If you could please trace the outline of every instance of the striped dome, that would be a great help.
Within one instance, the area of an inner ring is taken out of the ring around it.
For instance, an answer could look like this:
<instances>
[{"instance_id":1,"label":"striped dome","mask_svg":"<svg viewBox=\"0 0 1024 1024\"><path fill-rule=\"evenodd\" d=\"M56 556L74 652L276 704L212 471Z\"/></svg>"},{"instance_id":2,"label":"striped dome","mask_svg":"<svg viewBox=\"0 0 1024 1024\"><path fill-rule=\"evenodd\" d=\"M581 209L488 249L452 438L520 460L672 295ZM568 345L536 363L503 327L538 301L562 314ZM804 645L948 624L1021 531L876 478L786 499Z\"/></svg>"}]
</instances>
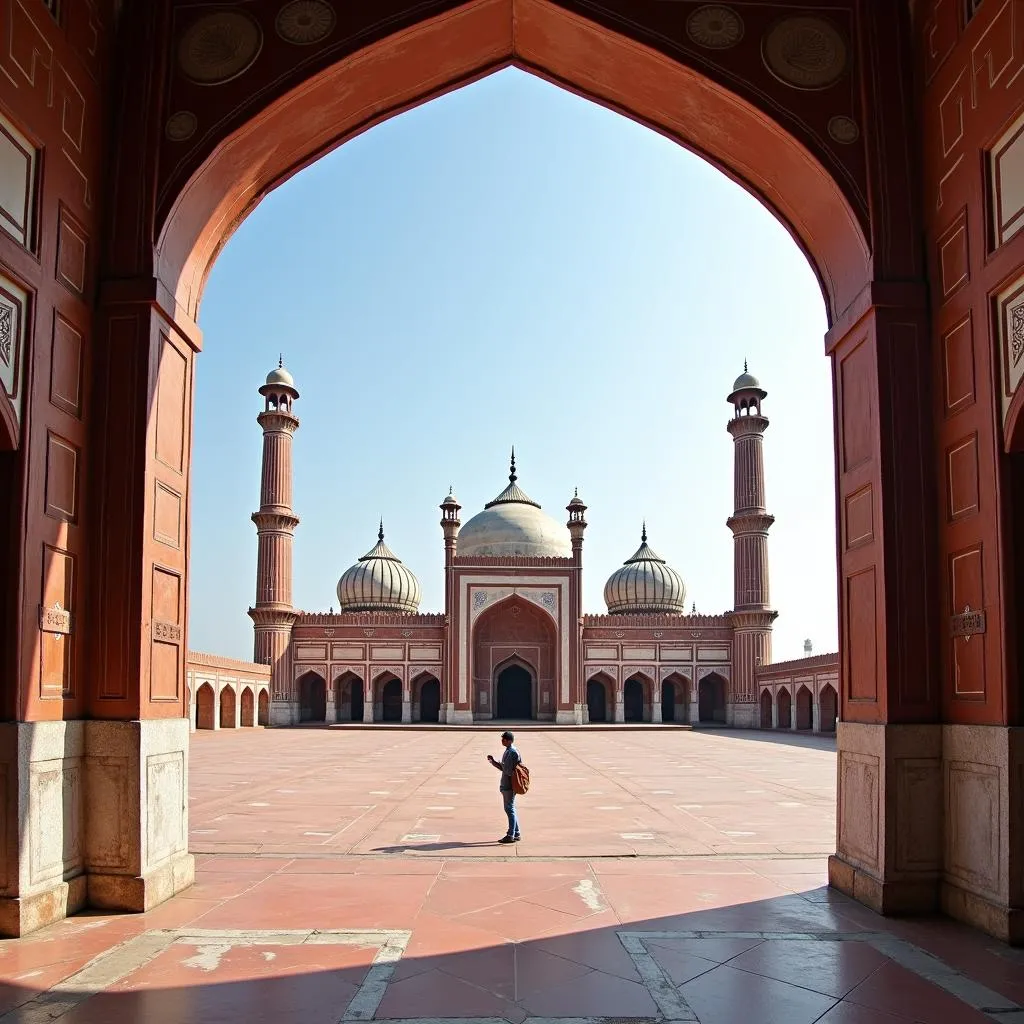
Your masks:
<instances>
[{"instance_id":1,"label":"striped dome","mask_svg":"<svg viewBox=\"0 0 1024 1024\"><path fill-rule=\"evenodd\" d=\"M384 531L381 523L377 544L342 575L337 584L337 593L341 612L386 611L415 614L418 610L421 594L417 578L384 543Z\"/></svg>"},{"instance_id":2,"label":"striped dome","mask_svg":"<svg viewBox=\"0 0 1024 1024\"><path fill-rule=\"evenodd\" d=\"M644 524L641 546L634 555L612 574L605 585L604 598L610 614L651 613L685 614L686 588L681 576L673 569L648 546L646 528Z\"/></svg>"}]
</instances>

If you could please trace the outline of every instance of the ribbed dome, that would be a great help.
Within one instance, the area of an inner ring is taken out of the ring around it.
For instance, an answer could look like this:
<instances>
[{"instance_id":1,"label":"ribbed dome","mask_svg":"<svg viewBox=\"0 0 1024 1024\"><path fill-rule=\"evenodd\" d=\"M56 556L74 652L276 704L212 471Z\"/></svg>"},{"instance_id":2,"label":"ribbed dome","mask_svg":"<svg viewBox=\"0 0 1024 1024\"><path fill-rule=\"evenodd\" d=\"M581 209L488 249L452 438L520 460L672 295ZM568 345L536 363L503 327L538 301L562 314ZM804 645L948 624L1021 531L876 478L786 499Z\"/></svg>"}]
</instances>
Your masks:
<instances>
[{"instance_id":1,"label":"ribbed dome","mask_svg":"<svg viewBox=\"0 0 1024 1024\"><path fill-rule=\"evenodd\" d=\"M384 531L381 523L377 544L342 575L337 584L337 592L341 612L374 611L388 611L415 614L418 610L421 595L420 586L416 577L384 543Z\"/></svg>"},{"instance_id":2,"label":"ribbed dome","mask_svg":"<svg viewBox=\"0 0 1024 1024\"><path fill-rule=\"evenodd\" d=\"M459 556L571 557L571 545L567 528L550 517L518 486L513 449L508 486L479 513L468 521L458 533L457 552Z\"/></svg>"},{"instance_id":3,"label":"ribbed dome","mask_svg":"<svg viewBox=\"0 0 1024 1024\"><path fill-rule=\"evenodd\" d=\"M641 546L633 556L611 575L604 588L604 599L610 614L653 613L685 614L686 588L681 576L673 569L648 546L646 530L644 525Z\"/></svg>"}]
</instances>

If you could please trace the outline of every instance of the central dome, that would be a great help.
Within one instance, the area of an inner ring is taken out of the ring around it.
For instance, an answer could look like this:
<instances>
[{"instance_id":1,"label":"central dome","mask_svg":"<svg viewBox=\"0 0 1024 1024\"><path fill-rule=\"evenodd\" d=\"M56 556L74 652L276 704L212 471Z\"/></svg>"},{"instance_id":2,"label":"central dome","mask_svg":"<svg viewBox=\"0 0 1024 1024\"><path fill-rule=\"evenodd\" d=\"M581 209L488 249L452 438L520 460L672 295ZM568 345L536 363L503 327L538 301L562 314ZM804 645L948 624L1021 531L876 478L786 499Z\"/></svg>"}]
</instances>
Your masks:
<instances>
[{"instance_id":1,"label":"central dome","mask_svg":"<svg viewBox=\"0 0 1024 1024\"><path fill-rule=\"evenodd\" d=\"M378 534L378 543L354 565L344 572L336 586L340 612L374 611L413 614L417 613L420 600L420 586L415 576L401 561L384 542L384 532L382 522Z\"/></svg>"},{"instance_id":2,"label":"central dome","mask_svg":"<svg viewBox=\"0 0 1024 1024\"><path fill-rule=\"evenodd\" d=\"M572 554L567 528L543 512L539 504L529 498L518 485L513 450L508 486L460 529L457 540L457 553L459 557L476 556L552 557L569 558Z\"/></svg>"},{"instance_id":3,"label":"central dome","mask_svg":"<svg viewBox=\"0 0 1024 1024\"><path fill-rule=\"evenodd\" d=\"M646 525L644 524L640 547L633 556L611 575L605 586L604 597L610 614L638 614L657 613L681 615L685 613L686 588L680 575L652 550L647 543Z\"/></svg>"}]
</instances>

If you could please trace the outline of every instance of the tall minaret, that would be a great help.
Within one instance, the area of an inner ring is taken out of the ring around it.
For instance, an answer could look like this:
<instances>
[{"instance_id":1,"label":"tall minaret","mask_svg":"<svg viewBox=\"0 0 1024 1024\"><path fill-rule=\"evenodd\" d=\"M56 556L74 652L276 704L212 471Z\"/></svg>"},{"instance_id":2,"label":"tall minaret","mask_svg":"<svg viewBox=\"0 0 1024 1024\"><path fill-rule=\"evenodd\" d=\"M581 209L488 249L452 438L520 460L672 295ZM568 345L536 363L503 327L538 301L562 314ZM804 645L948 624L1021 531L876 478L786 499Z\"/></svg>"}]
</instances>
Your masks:
<instances>
[{"instance_id":1,"label":"tall minaret","mask_svg":"<svg viewBox=\"0 0 1024 1024\"><path fill-rule=\"evenodd\" d=\"M734 512L727 523L734 536L734 636L731 685L727 706L727 718L733 724L743 727L757 727L756 671L758 666L770 664L772 624L778 613L770 609L767 537L775 518L766 512L763 452L763 435L770 421L762 415L761 404L767 394L749 371L745 361L744 371L736 380L728 399L734 410L734 415L727 428L734 439Z\"/></svg>"},{"instance_id":2,"label":"tall minaret","mask_svg":"<svg viewBox=\"0 0 1024 1024\"><path fill-rule=\"evenodd\" d=\"M454 721L456 700L456 653L453 646L453 625L458 619L458 597L453 563L457 550L457 537L461 523L459 517L461 507L451 488L440 507L442 514L441 526L443 531L445 548L445 628L442 654L443 658L442 703L440 722Z\"/></svg>"},{"instance_id":3,"label":"tall minaret","mask_svg":"<svg viewBox=\"0 0 1024 1024\"><path fill-rule=\"evenodd\" d=\"M567 526L571 537L573 568L573 580L569 595L569 621L571 630L569 669L573 720L575 724L583 724L583 715L586 704L586 685L583 677L582 608L582 550L584 535L587 524L585 517L587 507L578 494L578 488L566 508L569 515Z\"/></svg>"},{"instance_id":4,"label":"tall minaret","mask_svg":"<svg viewBox=\"0 0 1024 1024\"><path fill-rule=\"evenodd\" d=\"M291 627L298 614L292 605L292 555L294 530L300 521L293 511L292 438L300 423L293 411L293 403L299 396L292 377L279 360L279 365L267 377L259 391L266 405L256 419L264 431L260 507L251 517L258 531L258 549L255 606L248 611L254 622L254 662L271 666L271 724L294 724L298 719L297 699L291 692L290 645Z\"/></svg>"}]
</instances>

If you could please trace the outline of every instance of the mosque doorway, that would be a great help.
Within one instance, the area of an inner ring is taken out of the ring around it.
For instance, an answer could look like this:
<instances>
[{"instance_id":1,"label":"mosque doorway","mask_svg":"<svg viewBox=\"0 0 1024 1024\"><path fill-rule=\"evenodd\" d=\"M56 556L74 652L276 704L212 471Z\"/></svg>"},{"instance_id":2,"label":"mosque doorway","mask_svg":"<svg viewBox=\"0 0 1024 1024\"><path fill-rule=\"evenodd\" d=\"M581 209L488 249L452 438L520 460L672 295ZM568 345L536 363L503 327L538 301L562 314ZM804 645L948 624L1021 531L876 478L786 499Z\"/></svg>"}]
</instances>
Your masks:
<instances>
[{"instance_id":1,"label":"mosque doorway","mask_svg":"<svg viewBox=\"0 0 1024 1024\"><path fill-rule=\"evenodd\" d=\"M257 720L259 725L264 727L269 726L269 696L267 690L261 690L258 695L257 706L258 716Z\"/></svg>"},{"instance_id":2,"label":"mosque doorway","mask_svg":"<svg viewBox=\"0 0 1024 1024\"><path fill-rule=\"evenodd\" d=\"M725 722L725 688L724 681L718 674L713 673L700 681L698 688L698 718L701 723Z\"/></svg>"},{"instance_id":3,"label":"mosque doorway","mask_svg":"<svg viewBox=\"0 0 1024 1024\"><path fill-rule=\"evenodd\" d=\"M203 730L211 730L215 728L215 707L216 703L213 687L208 683L203 683L196 692L195 702L196 712L196 728Z\"/></svg>"},{"instance_id":4,"label":"mosque doorway","mask_svg":"<svg viewBox=\"0 0 1024 1024\"><path fill-rule=\"evenodd\" d=\"M673 677L663 681L662 686L661 709L661 716L662 722L675 722L683 718L677 718L678 699L682 694L682 687Z\"/></svg>"},{"instance_id":5,"label":"mosque doorway","mask_svg":"<svg viewBox=\"0 0 1024 1024\"><path fill-rule=\"evenodd\" d=\"M644 686L639 678L633 677L625 683L623 694L623 710L625 722L642 722L644 718Z\"/></svg>"},{"instance_id":6,"label":"mosque doorway","mask_svg":"<svg viewBox=\"0 0 1024 1024\"><path fill-rule=\"evenodd\" d=\"M440 684L436 678L429 677L421 684L419 692L419 721L424 722L437 723L440 719Z\"/></svg>"},{"instance_id":7,"label":"mosque doorway","mask_svg":"<svg viewBox=\"0 0 1024 1024\"><path fill-rule=\"evenodd\" d=\"M381 688L381 721L394 723L402 721L402 686L401 681L395 678L390 678Z\"/></svg>"},{"instance_id":8,"label":"mosque doorway","mask_svg":"<svg viewBox=\"0 0 1024 1024\"><path fill-rule=\"evenodd\" d=\"M827 684L820 691L819 700L820 730L824 733L834 733L836 729L838 700L836 691L831 685Z\"/></svg>"},{"instance_id":9,"label":"mosque doorway","mask_svg":"<svg viewBox=\"0 0 1024 1024\"><path fill-rule=\"evenodd\" d=\"M598 679L591 679L587 684L587 697L588 717L589 723L604 723L608 721L607 710L607 689L603 682Z\"/></svg>"},{"instance_id":10,"label":"mosque doorway","mask_svg":"<svg viewBox=\"0 0 1024 1024\"><path fill-rule=\"evenodd\" d=\"M241 701L241 725L244 727L253 727L255 724L255 702L253 693L250 687L246 687L242 690Z\"/></svg>"},{"instance_id":11,"label":"mosque doorway","mask_svg":"<svg viewBox=\"0 0 1024 1024\"><path fill-rule=\"evenodd\" d=\"M812 711L812 696L810 690L805 686L801 686L797 692L796 699L796 730L810 730L813 724Z\"/></svg>"},{"instance_id":12,"label":"mosque doorway","mask_svg":"<svg viewBox=\"0 0 1024 1024\"><path fill-rule=\"evenodd\" d=\"M326 721L326 683L318 674L310 672L302 677L299 684L300 706L300 722L315 721L322 722Z\"/></svg>"},{"instance_id":13,"label":"mosque doorway","mask_svg":"<svg viewBox=\"0 0 1024 1024\"><path fill-rule=\"evenodd\" d=\"M772 698L769 690L763 690L760 699L760 728L769 730L772 726Z\"/></svg>"},{"instance_id":14,"label":"mosque doorway","mask_svg":"<svg viewBox=\"0 0 1024 1024\"><path fill-rule=\"evenodd\" d=\"M533 718L533 704L532 697L533 681L531 673L523 666L518 664L511 664L499 671L495 684L495 718L507 720L529 720Z\"/></svg>"},{"instance_id":15,"label":"mosque doorway","mask_svg":"<svg viewBox=\"0 0 1024 1024\"><path fill-rule=\"evenodd\" d=\"M783 688L779 690L777 698L777 728L787 729L791 729L791 721L792 703L791 696L787 689Z\"/></svg>"},{"instance_id":16,"label":"mosque doorway","mask_svg":"<svg viewBox=\"0 0 1024 1024\"><path fill-rule=\"evenodd\" d=\"M362 680L354 677L349 684L349 708L350 712L349 717L351 721L362 721L364 716L364 689Z\"/></svg>"}]
</instances>

